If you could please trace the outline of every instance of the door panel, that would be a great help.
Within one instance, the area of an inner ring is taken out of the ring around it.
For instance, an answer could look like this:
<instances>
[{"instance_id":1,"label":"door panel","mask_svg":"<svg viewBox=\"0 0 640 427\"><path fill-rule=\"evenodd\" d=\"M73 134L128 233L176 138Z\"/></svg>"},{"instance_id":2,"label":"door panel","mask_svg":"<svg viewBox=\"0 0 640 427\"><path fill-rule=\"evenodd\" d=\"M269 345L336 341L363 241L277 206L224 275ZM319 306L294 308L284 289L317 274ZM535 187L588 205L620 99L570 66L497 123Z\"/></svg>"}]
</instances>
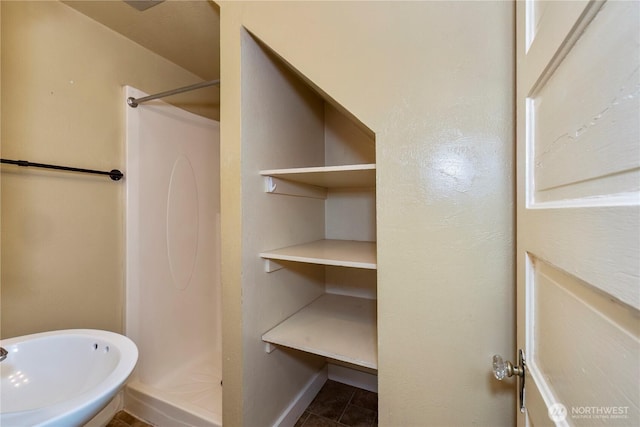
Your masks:
<instances>
[{"instance_id":1,"label":"door panel","mask_svg":"<svg viewBox=\"0 0 640 427\"><path fill-rule=\"evenodd\" d=\"M606 294L596 291L587 283L545 262L531 258L533 302L532 313L536 327L529 330L535 350L534 355L537 366L559 401L574 406L614 406L633 407L640 399L637 382L640 372L636 350L636 339L640 328L630 309L609 299ZM608 390L605 397L593 392L608 384L617 385ZM628 377L635 378L631 383ZM613 367L625 367L620 370Z\"/></svg>"},{"instance_id":2,"label":"door panel","mask_svg":"<svg viewBox=\"0 0 640 427\"><path fill-rule=\"evenodd\" d=\"M615 6L603 8L585 29L573 47L557 58L559 63L554 69L543 72L536 87L527 99L527 108L531 123L529 138L533 152L530 166L534 182L533 203L608 195L638 190L640 183L638 164L640 157L640 145L637 140L640 112L637 98L639 89L637 85L640 71L637 62L627 59L638 55L638 35L623 31L606 31L613 27L632 28L640 18L625 7ZM566 167L576 163L581 167Z\"/></svg>"},{"instance_id":3,"label":"door panel","mask_svg":"<svg viewBox=\"0 0 640 427\"><path fill-rule=\"evenodd\" d=\"M601 2L527 1L517 3L517 142L518 194L517 233L518 343L527 356L526 413L518 419L519 425L640 425L640 415L640 215L640 2Z\"/></svg>"},{"instance_id":4,"label":"door panel","mask_svg":"<svg viewBox=\"0 0 640 427\"><path fill-rule=\"evenodd\" d=\"M638 284L640 251L638 243L638 234L633 231L638 229L639 211L637 206L621 206L616 208L597 206L598 207L538 208L527 211L528 231L524 229L521 236L527 240L527 251L586 282L617 299L636 308L640 307L640 296L638 290Z\"/></svg>"},{"instance_id":5,"label":"door panel","mask_svg":"<svg viewBox=\"0 0 640 427\"><path fill-rule=\"evenodd\" d=\"M557 49L572 38L574 23L579 22L582 15L590 10L589 6L590 2L584 0L572 1L560 1L528 0L517 2L517 6L521 11L522 19L517 23L522 33L522 39L518 46L522 53L526 52L528 67L521 76L526 87L533 88L540 77L544 75L545 69L557 63L555 59L562 53Z\"/></svg>"}]
</instances>

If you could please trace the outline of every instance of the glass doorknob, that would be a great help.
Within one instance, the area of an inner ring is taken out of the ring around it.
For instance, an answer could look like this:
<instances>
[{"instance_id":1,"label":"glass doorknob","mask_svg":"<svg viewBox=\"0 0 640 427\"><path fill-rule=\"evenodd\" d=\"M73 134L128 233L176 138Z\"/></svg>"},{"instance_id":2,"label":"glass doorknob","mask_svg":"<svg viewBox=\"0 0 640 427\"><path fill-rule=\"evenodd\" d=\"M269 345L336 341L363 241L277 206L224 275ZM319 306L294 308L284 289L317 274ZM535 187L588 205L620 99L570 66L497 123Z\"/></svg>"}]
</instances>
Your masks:
<instances>
[{"instance_id":1,"label":"glass doorknob","mask_svg":"<svg viewBox=\"0 0 640 427\"><path fill-rule=\"evenodd\" d=\"M511 376L512 369L509 369L509 366L512 364L508 361L505 363L500 355L493 355L493 373L496 379L503 380L507 376Z\"/></svg>"},{"instance_id":2,"label":"glass doorknob","mask_svg":"<svg viewBox=\"0 0 640 427\"><path fill-rule=\"evenodd\" d=\"M506 377L510 377L514 375L514 374L521 377L524 373L523 366L515 366L509 361L504 361L500 355L493 355L493 372L496 379L502 380Z\"/></svg>"},{"instance_id":3,"label":"glass doorknob","mask_svg":"<svg viewBox=\"0 0 640 427\"><path fill-rule=\"evenodd\" d=\"M524 356L524 352L520 349L518 352L518 365L514 366L510 361L504 361L500 355L494 355L492 359L493 373L496 379L502 380L506 377L510 377L516 375L519 379L519 400L521 412L524 412L524 396L525 374L526 364Z\"/></svg>"}]
</instances>

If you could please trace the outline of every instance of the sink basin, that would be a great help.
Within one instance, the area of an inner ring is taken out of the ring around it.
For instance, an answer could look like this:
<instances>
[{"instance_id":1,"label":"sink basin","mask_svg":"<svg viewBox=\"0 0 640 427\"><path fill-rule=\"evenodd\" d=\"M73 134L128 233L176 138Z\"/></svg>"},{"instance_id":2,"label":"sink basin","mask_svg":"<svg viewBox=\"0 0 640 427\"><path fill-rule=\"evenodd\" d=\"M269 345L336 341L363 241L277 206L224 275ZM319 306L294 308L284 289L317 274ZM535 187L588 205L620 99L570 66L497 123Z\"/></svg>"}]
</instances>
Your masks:
<instances>
[{"instance_id":1,"label":"sink basin","mask_svg":"<svg viewBox=\"0 0 640 427\"><path fill-rule=\"evenodd\" d=\"M46 332L2 340L0 345L8 351L7 358L0 363L1 384L0 393L0 423L1 427L46 426L82 426L108 404L123 385L134 369L138 356L137 346L128 338L112 332L97 330L84 330L78 329Z\"/></svg>"}]
</instances>

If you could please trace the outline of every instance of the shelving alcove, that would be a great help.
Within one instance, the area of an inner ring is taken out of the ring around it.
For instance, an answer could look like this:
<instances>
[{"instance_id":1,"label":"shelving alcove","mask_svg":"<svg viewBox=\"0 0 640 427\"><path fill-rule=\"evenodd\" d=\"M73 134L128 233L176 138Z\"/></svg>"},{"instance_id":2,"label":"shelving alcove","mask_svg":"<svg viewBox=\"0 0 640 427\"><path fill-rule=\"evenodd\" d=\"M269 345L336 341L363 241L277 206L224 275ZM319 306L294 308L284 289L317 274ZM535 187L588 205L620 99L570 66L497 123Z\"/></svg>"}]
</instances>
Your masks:
<instances>
[{"instance_id":1,"label":"shelving alcove","mask_svg":"<svg viewBox=\"0 0 640 427\"><path fill-rule=\"evenodd\" d=\"M245 329L250 336L260 336L270 353L278 347L287 347L326 358L330 366L335 363L371 374L377 369L377 339L376 170L375 134L352 113L260 41L248 34L243 44L242 111L243 249L244 259L243 284L247 297L243 304ZM254 359L261 369L273 370L277 366L290 366L291 383L309 377L307 367L320 367L323 360L301 353L302 364L294 363L295 353L288 353Z\"/></svg>"},{"instance_id":2,"label":"shelving alcove","mask_svg":"<svg viewBox=\"0 0 640 427\"><path fill-rule=\"evenodd\" d=\"M328 292L300 310L263 335L263 341L319 355L352 365L377 370L377 338L376 299ZM375 187L375 163L332 166L263 170L259 173L265 177L265 192L276 194L318 198L327 198L332 189L362 189L370 191ZM265 268L268 273L283 267L278 261L299 262L346 268L376 270L376 241L367 241L332 239L322 239L267 251L258 254L266 261Z\"/></svg>"}]
</instances>

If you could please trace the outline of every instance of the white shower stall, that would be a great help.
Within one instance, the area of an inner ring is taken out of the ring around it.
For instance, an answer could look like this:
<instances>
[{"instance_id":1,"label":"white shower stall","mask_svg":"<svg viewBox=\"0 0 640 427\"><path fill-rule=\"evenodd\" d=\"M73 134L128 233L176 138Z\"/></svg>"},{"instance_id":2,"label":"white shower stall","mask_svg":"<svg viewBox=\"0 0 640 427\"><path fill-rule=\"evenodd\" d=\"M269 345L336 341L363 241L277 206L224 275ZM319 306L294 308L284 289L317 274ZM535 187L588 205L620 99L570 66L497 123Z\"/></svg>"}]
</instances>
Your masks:
<instances>
[{"instance_id":1,"label":"white shower stall","mask_svg":"<svg viewBox=\"0 0 640 427\"><path fill-rule=\"evenodd\" d=\"M157 425L221 427L222 388L221 368L220 219L219 122L193 114L161 101L156 100L134 108L126 106L126 333L138 346L140 355L136 370L125 391L125 410ZM147 94L127 86L126 97L140 98Z\"/></svg>"}]
</instances>

